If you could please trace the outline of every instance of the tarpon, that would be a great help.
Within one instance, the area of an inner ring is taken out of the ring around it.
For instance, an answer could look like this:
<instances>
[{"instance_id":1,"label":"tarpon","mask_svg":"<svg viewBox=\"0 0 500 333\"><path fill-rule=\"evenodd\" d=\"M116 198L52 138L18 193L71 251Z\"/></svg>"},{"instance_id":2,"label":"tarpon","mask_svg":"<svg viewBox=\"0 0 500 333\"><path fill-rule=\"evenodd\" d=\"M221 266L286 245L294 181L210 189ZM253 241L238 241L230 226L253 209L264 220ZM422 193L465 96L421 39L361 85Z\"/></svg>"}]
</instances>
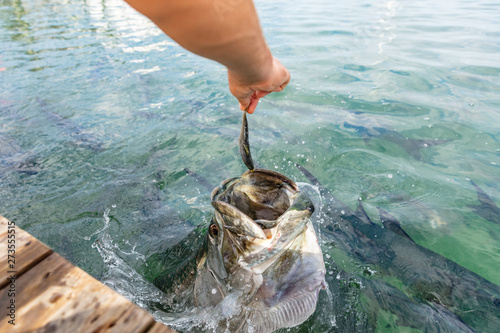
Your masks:
<instances>
[{"instance_id":1,"label":"tarpon","mask_svg":"<svg viewBox=\"0 0 500 333\"><path fill-rule=\"evenodd\" d=\"M379 208L381 225L372 221L365 211L361 201L358 202L358 208L354 211L340 201L307 170L303 166L297 165L310 182L319 187L324 204L321 213L323 222L322 235L333 241L335 247L345 253L356 262L372 267L386 281L400 281L394 285L375 279L366 280L365 285L367 289L364 296L373 296L372 302L379 304L382 309L397 314L402 325L420 329L426 327L425 331L446 332L497 332L500 325L500 287L445 257L414 242L410 235L404 231L397 219L387 212ZM427 321L426 317L448 318L441 322ZM484 192L477 192L482 203L487 201ZM392 295L376 299L382 292Z\"/></svg>"},{"instance_id":2,"label":"tarpon","mask_svg":"<svg viewBox=\"0 0 500 333\"><path fill-rule=\"evenodd\" d=\"M102 142L98 140L92 135L88 133L80 126L75 122L69 118L66 118L50 110L47 104L44 100L40 98L36 98L37 101L40 107L40 111L47 117L47 119L60 129L62 133L71 138L70 143L78 147L84 147L90 149L94 151L98 152L103 151Z\"/></svg>"},{"instance_id":3,"label":"tarpon","mask_svg":"<svg viewBox=\"0 0 500 333\"><path fill-rule=\"evenodd\" d=\"M240 151L245 164L250 169L241 176L225 180L211 192L211 202L215 212L200 246L191 256L178 262L173 271L168 262L163 266L154 268L156 276L150 276L156 286L172 295L172 303L164 306L173 311L183 307L214 308L229 299L234 300L234 306L221 312L214 330L234 332L272 332L281 328L291 327L301 324L315 311L319 293L325 286L325 268L322 253L310 218L315 209L312 201L291 179L274 171L254 168L248 143L248 127L244 113L240 143ZM199 241L199 231L195 231L189 244L182 242L176 247L172 248L164 258L174 258Z\"/></svg>"},{"instance_id":4,"label":"tarpon","mask_svg":"<svg viewBox=\"0 0 500 333\"><path fill-rule=\"evenodd\" d=\"M0 133L0 164L2 173L7 170L13 170L23 174L30 175L34 175L38 173L40 168L38 163L35 158L31 153L25 152L23 150L19 145L14 138L4 134Z\"/></svg>"},{"instance_id":5,"label":"tarpon","mask_svg":"<svg viewBox=\"0 0 500 333\"><path fill-rule=\"evenodd\" d=\"M413 158L418 161L426 162L420 151L425 148L449 142L451 140L443 139L428 139L424 140L410 139L398 132L380 127L369 128L362 126L357 126L344 122L344 127L354 129L363 137L365 144L369 145L370 141L374 138L379 138L394 143L402 148Z\"/></svg>"}]
</instances>

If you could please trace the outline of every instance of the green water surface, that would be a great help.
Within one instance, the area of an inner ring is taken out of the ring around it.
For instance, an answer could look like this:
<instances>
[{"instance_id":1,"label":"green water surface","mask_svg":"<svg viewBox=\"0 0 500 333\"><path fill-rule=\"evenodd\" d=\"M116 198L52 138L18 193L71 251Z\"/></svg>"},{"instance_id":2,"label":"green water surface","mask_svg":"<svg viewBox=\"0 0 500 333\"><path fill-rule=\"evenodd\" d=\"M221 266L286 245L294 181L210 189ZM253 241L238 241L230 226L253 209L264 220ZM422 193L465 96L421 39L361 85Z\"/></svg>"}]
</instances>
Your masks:
<instances>
[{"instance_id":1,"label":"green water surface","mask_svg":"<svg viewBox=\"0 0 500 333\"><path fill-rule=\"evenodd\" d=\"M120 1L41 1L1 0L0 5L0 212L80 267L163 319L151 306L151 287L143 278L148 258L170 247L211 217L210 189L185 174L184 168L190 168L214 186L224 179L240 175L245 169L237 149L241 114L228 89L224 67L186 52L146 19ZM272 51L290 70L293 79L284 92L263 98L255 114L249 116L252 155L259 167L276 170L299 182L308 182L294 164L302 164L345 204L355 210L360 197L369 216L380 225L377 206L391 213L416 243L451 260L495 284L500 284L500 171L500 4L495 0L434 2L397 0L336 2L318 1L256 1L265 36ZM337 267L327 266L327 283L346 287L353 296L351 323L340 323L344 315L329 313L321 323L322 331L336 331L336 327L350 327L351 331L363 331L355 322L367 317L362 285L358 289L336 269L361 277L367 268L353 261L349 255L328 247L331 240L320 237L324 253ZM383 310L373 313L377 332L416 332L415 328L397 326L397 314ZM488 216L470 206L480 205L473 181L489 196L497 210ZM312 331L310 321L294 331ZM323 306L339 295L324 295Z\"/></svg>"}]
</instances>

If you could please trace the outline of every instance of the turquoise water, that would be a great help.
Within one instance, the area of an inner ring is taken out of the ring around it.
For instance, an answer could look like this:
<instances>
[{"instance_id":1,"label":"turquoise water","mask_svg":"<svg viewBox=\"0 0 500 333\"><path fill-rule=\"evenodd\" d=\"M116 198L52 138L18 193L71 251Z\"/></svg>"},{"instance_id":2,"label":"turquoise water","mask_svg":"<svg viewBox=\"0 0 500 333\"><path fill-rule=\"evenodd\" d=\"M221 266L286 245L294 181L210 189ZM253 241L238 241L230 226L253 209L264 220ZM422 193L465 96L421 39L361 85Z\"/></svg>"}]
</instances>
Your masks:
<instances>
[{"instance_id":1,"label":"turquoise water","mask_svg":"<svg viewBox=\"0 0 500 333\"><path fill-rule=\"evenodd\" d=\"M236 146L242 116L227 88L225 69L216 63L189 54L121 1L6 1L0 1L0 214L14 221L80 267L172 325L179 321L151 306L163 296L145 281L146 261L154 254L169 248L210 217L209 190L183 171L187 166L215 186L223 179L239 175L245 170ZM267 96L249 118L252 154L258 166L276 170L299 182L309 182L293 164L301 163L345 205L355 210L359 197L372 220L380 225L378 206L391 213L416 243L453 261L493 283L500 285L500 226L498 210L472 207L480 205L472 180L490 197L496 207L500 206L500 2L490 1L355 1L340 3L318 1L256 1L266 39L274 54L289 68L293 78L284 93ZM317 225L327 264L330 295L325 292L316 317L324 331L363 331L354 323L343 323L332 302L342 296L335 291L336 280L349 286L368 269L349 254L333 249L320 221ZM368 297L362 283L358 283L349 310L358 321L374 317L377 331L418 331L397 324L397 309L366 310L354 301ZM310 321L295 331L316 331ZM385 275L375 273L372 279L385 280ZM352 276L345 279L338 268ZM187 330L186 323L176 327Z\"/></svg>"}]
</instances>

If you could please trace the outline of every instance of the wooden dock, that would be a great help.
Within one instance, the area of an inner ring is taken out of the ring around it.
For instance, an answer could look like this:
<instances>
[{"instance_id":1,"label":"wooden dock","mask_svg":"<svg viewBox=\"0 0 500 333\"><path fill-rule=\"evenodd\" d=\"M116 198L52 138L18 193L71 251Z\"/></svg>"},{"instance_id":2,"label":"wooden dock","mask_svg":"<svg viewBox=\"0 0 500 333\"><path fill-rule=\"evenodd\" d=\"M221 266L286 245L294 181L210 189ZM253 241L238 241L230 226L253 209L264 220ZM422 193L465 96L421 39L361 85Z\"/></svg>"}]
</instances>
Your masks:
<instances>
[{"instance_id":1,"label":"wooden dock","mask_svg":"<svg viewBox=\"0 0 500 333\"><path fill-rule=\"evenodd\" d=\"M163 324L155 321L153 317L145 311L69 262L32 236L0 215L0 332L59 332L63 333L74 332L124 332L173 333L174 331Z\"/></svg>"}]
</instances>

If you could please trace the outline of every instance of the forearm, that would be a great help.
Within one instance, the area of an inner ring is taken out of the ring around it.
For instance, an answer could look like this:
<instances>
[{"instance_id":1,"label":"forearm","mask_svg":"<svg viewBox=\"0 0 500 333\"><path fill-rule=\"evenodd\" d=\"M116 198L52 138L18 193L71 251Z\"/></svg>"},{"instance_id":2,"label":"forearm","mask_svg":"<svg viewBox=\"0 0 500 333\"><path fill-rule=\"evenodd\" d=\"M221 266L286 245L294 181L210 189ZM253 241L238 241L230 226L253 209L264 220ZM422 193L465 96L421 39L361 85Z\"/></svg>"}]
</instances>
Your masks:
<instances>
[{"instance_id":1,"label":"forearm","mask_svg":"<svg viewBox=\"0 0 500 333\"><path fill-rule=\"evenodd\" d=\"M233 74L250 84L264 80L273 66L272 54L266 44L252 0L124 0L150 19L169 36L189 51L199 55L216 61L226 66Z\"/></svg>"}]
</instances>

